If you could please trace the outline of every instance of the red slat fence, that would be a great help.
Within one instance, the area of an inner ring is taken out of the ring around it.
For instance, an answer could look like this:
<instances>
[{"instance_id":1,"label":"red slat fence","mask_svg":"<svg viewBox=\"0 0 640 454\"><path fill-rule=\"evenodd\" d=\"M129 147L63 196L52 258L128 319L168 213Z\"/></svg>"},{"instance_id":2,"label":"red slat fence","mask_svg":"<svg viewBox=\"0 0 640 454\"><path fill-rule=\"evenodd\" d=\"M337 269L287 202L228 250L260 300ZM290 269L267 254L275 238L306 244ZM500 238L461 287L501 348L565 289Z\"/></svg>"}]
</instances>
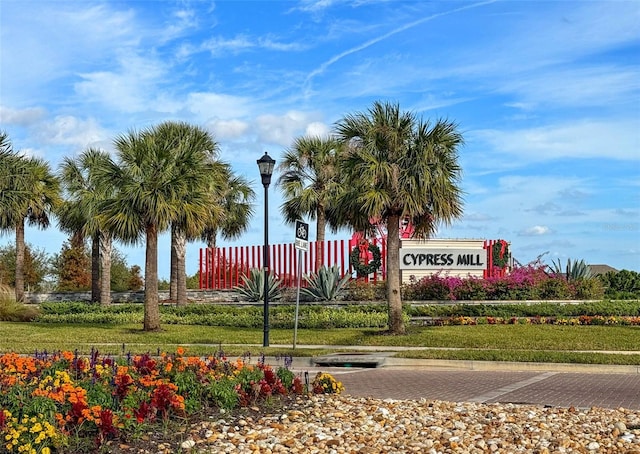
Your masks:
<instances>
[{"instance_id":1,"label":"red slat fence","mask_svg":"<svg viewBox=\"0 0 640 454\"><path fill-rule=\"evenodd\" d=\"M229 246L214 248L200 248L200 289L231 289L236 286L242 285L242 275L247 275L252 268L263 269L263 246ZM316 257L321 253L323 265L330 267L336 264L339 268L341 276L347 275L355 277L355 273L349 262L350 253L357 244L354 240L328 240L321 243L315 242L309 242L309 252L302 252L302 277L301 282L304 286L304 276L318 271L316 265ZM299 251L294 247L294 243L274 244L269 246L269 272L281 279L283 287L296 287L298 276L298 261ZM386 240L377 238L369 240L381 249L381 268L365 279L371 281L384 280L386 276Z\"/></svg>"}]
</instances>

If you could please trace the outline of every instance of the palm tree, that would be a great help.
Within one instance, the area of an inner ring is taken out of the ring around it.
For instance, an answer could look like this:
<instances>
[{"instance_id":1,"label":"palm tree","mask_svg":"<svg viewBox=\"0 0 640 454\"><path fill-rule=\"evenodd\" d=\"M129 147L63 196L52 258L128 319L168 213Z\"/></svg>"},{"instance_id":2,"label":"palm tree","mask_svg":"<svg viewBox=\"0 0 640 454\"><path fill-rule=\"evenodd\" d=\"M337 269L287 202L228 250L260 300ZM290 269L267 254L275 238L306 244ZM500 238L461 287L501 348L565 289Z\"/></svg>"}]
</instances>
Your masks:
<instances>
[{"instance_id":1,"label":"palm tree","mask_svg":"<svg viewBox=\"0 0 640 454\"><path fill-rule=\"evenodd\" d=\"M415 237L426 238L435 232L439 223L449 224L462 215L462 192L459 186L461 171L457 158L457 150L464 143L455 123L440 119L433 125L418 118L413 113L401 112L398 104L375 102L367 112L348 115L335 124L337 134L347 145L343 168L347 191L339 197L336 214L344 225L349 225L358 230L372 230L369 218L379 219L387 226L387 284L390 333L399 334L406 332L402 317L402 304L400 291L399 236L400 221L406 217L415 227Z\"/></svg>"},{"instance_id":2,"label":"palm tree","mask_svg":"<svg viewBox=\"0 0 640 454\"><path fill-rule=\"evenodd\" d=\"M286 151L285 155L278 167L281 175L277 183L282 189L286 201L281 205L281 210L286 222L293 224L305 215L316 220L316 259L315 268L319 270L323 263L323 252L322 247L325 240L325 232L327 224L327 211L331 204L336 198L339 186L339 164L341 144L336 138L301 137L296 139L292 147Z\"/></svg>"},{"instance_id":3,"label":"palm tree","mask_svg":"<svg viewBox=\"0 0 640 454\"><path fill-rule=\"evenodd\" d=\"M204 150L190 147L176 147L168 141L158 139L157 129L153 128L139 132L131 131L116 138L117 161L110 160L102 166L96 174L100 183L114 184L118 191L101 206L101 217L109 231L127 243L135 244L144 238L146 243L145 270L144 331L160 330L160 317L158 299L158 235L169 228L172 223L183 219L196 223L205 218L207 207L207 187L201 167L206 166L208 161Z\"/></svg>"},{"instance_id":4,"label":"palm tree","mask_svg":"<svg viewBox=\"0 0 640 454\"><path fill-rule=\"evenodd\" d=\"M2 168L0 182L0 231L14 231L16 239L16 258L15 285L16 301L23 301L24 297L25 223L42 228L48 227L50 220L50 215L60 202L60 187L59 182L45 161L37 158L23 156L14 152L6 135L3 132L0 136L0 168Z\"/></svg>"},{"instance_id":5,"label":"palm tree","mask_svg":"<svg viewBox=\"0 0 640 454\"><path fill-rule=\"evenodd\" d=\"M75 159L69 158L64 158L60 171L62 181L69 198L58 212L59 224L61 229L75 235L80 235L84 243L84 236L90 236L92 240L92 301L99 301L103 306L111 303L111 266L112 236L100 222L98 215L101 203L113 194L115 190L114 186L100 185L96 182L95 170L106 165L110 157L105 151L89 148Z\"/></svg>"},{"instance_id":6,"label":"palm tree","mask_svg":"<svg viewBox=\"0 0 640 454\"><path fill-rule=\"evenodd\" d=\"M26 162L18 153L13 150L12 144L8 136L4 131L0 131L0 220L3 220L7 213L15 211L19 206L22 200L27 195L26 191L21 191L20 188L24 187L24 182L26 175ZM21 178L20 182L14 181ZM13 225L9 222L9 226Z\"/></svg>"},{"instance_id":7,"label":"palm tree","mask_svg":"<svg viewBox=\"0 0 640 454\"><path fill-rule=\"evenodd\" d=\"M206 243L208 248L215 249L217 244L217 237L219 233L223 239L229 240L237 238L248 229L250 219L254 213L253 204L255 200L255 193L246 178L234 174L229 164L222 162L217 162L210 183L211 211L204 228L201 233L200 238Z\"/></svg>"},{"instance_id":8,"label":"palm tree","mask_svg":"<svg viewBox=\"0 0 640 454\"><path fill-rule=\"evenodd\" d=\"M183 122L175 122L167 121L152 129L155 139L161 146L173 149L176 160L174 165L178 168L182 166L180 172L186 175L190 175L194 183L201 184L211 178L214 161L218 154L218 145L210 133L200 127ZM174 301L179 305L187 304L186 285L186 244L199 236L211 205L209 205L195 217L191 211L180 212L178 217L171 224L171 256L170 299ZM190 198L196 199L202 196L202 191L194 191L186 194L183 201L188 204Z\"/></svg>"},{"instance_id":9,"label":"palm tree","mask_svg":"<svg viewBox=\"0 0 640 454\"><path fill-rule=\"evenodd\" d=\"M215 250L217 246L217 238L219 234L225 239L230 240L238 237L247 230L250 220L254 213L253 204L256 195L249 183L244 177L234 174L229 164L219 161L214 164L214 170L211 174L209 190L210 196L210 211L204 228L200 233L200 239L205 242L211 253L207 253L206 257L209 269L213 267L217 256ZM227 266L219 263L215 266Z\"/></svg>"}]
</instances>

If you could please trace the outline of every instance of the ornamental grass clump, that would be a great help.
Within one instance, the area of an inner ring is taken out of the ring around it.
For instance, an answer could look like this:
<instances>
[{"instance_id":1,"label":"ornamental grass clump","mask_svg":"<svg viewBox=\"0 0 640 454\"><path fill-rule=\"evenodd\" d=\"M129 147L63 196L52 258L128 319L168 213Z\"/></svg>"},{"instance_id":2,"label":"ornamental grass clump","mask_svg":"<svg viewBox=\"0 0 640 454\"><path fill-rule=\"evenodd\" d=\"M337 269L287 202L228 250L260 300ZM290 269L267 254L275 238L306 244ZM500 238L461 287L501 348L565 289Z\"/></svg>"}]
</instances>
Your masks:
<instances>
[{"instance_id":1,"label":"ornamental grass clump","mask_svg":"<svg viewBox=\"0 0 640 454\"><path fill-rule=\"evenodd\" d=\"M154 357L149 354L101 357L95 349L87 358L71 352L42 353L26 357L11 352L0 356L0 434L3 444L0 451L14 453L95 452L109 440L129 441L144 427L181 421L209 409L232 409L242 406L255 406L274 398L291 394L304 394L305 388L300 377L285 368L273 369L262 361L253 366L242 358L232 361L220 354L204 358L185 356L182 347L173 354L160 354ZM334 393L336 388L330 386L323 392Z\"/></svg>"}]
</instances>

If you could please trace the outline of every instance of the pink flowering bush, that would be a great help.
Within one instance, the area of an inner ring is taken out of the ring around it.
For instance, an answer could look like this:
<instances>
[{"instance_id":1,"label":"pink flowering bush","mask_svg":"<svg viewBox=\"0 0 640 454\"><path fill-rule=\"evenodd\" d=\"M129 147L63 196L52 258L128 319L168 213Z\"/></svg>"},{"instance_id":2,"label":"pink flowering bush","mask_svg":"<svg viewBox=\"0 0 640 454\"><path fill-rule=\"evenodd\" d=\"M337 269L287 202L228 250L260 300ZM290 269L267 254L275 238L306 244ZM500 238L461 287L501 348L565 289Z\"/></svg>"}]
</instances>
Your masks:
<instances>
[{"instance_id":1,"label":"pink flowering bush","mask_svg":"<svg viewBox=\"0 0 640 454\"><path fill-rule=\"evenodd\" d=\"M561 275L546 272L546 266L536 262L536 263L514 268L511 272L502 277L482 278L472 277L464 278L442 275L438 273L418 279L412 276L409 283L403 287L403 299L408 300L445 301L496 300L554 300L577 299L599 299L603 297L604 291L600 280L594 278L568 281Z\"/></svg>"}]
</instances>

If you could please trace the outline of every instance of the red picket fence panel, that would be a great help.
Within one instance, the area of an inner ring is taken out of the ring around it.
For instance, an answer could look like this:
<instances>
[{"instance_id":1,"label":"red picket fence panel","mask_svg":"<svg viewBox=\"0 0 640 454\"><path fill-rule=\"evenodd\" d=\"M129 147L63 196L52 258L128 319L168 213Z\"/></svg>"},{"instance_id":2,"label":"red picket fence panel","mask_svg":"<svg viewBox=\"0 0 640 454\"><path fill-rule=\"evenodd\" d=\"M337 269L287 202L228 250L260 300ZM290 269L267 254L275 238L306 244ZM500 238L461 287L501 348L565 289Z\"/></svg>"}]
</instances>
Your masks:
<instances>
[{"instance_id":1,"label":"red picket fence panel","mask_svg":"<svg viewBox=\"0 0 640 454\"><path fill-rule=\"evenodd\" d=\"M492 278L505 277L507 273L507 268L500 268L493 265L494 261L493 256L493 246L501 240L485 240L483 246L486 251L487 249L487 268L483 272L483 278Z\"/></svg>"},{"instance_id":2,"label":"red picket fence panel","mask_svg":"<svg viewBox=\"0 0 640 454\"><path fill-rule=\"evenodd\" d=\"M264 246L228 246L230 247L206 248L200 248L200 264L199 268L200 284L200 289L231 289L242 284L241 276L249 273L252 268L262 269L262 262ZM347 275L354 276L355 273L349 262L350 251L358 245L352 240L328 240L323 242L309 242L309 251L301 253L302 263L301 267L302 277L318 271L316 265L316 257L321 254L323 265L329 267L335 265L339 267L341 276ZM298 259L299 251L294 247L294 243L276 244L269 246L269 272L274 274L281 279L283 287L296 287L298 280ZM368 281L375 281L386 278L386 240L375 238L369 241L381 248L381 269L364 279ZM304 286L304 278L300 281Z\"/></svg>"}]
</instances>

